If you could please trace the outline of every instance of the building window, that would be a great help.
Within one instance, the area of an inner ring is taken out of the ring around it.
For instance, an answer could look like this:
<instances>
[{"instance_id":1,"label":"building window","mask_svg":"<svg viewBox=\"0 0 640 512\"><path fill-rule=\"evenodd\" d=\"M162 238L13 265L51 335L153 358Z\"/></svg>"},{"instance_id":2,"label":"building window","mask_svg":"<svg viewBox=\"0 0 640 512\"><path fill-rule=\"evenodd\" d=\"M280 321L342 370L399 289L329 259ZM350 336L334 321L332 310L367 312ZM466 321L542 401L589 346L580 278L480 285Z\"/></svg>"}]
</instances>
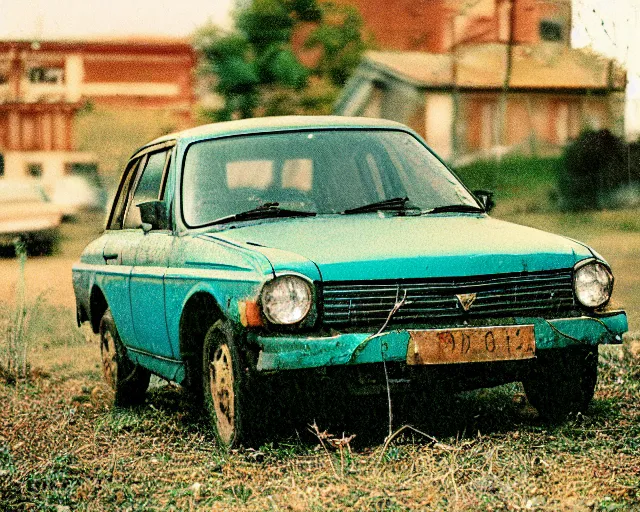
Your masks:
<instances>
[{"instance_id":1,"label":"building window","mask_svg":"<svg viewBox=\"0 0 640 512\"><path fill-rule=\"evenodd\" d=\"M562 26L560 23L548 20L544 20L540 22L539 30L540 38L545 41L563 41Z\"/></svg>"},{"instance_id":2,"label":"building window","mask_svg":"<svg viewBox=\"0 0 640 512\"><path fill-rule=\"evenodd\" d=\"M30 82L36 84L62 84L64 77L64 69L57 67L35 67L28 70L28 77Z\"/></svg>"},{"instance_id":3,"label":"building window","mask_svg":"<svg viewBox=\"0 0 640 512\"><path fill-rule=\"evenodd\" d=\"M27 165L27 172L28 176L35 178L40 178L42 175L42 164L40 163L30 163L28 164Z\"/></svg>"},{"instance_id":4,"label":"building window","mask_svg":"<svg viewBox=\"0 0 640 512\"><path fill-rule=\"evenodd\" d=\"M4 155L0 153L0 178L5 176L5 172Z\"/></svg>"}]
</instances>

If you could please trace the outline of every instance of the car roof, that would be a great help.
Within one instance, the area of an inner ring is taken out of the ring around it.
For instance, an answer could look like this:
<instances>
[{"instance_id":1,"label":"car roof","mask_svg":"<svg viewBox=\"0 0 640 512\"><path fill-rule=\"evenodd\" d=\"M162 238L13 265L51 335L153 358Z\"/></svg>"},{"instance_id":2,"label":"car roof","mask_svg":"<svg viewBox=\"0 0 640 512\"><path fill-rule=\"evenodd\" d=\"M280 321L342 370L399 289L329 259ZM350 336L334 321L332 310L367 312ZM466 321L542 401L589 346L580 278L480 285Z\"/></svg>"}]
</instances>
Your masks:
<instances>
[{"instance_id":1,"label":"car roof","mask_svg":"<svg viewBox=\"0 0 640 512\"><path fill-rule=\"evenodd\" d=\"M328 116L276 116L272 117L254 118L208 124L166 135L149 142L139 149L136 153L148 147L165 142L180 140L185 140L189 142L212 138L255 133L265 133L281 131L315 129L374 128L378 129L383 128L408 130L406 126L400 123L381 119L360 117Z\"/></svg>"}]
</instances>

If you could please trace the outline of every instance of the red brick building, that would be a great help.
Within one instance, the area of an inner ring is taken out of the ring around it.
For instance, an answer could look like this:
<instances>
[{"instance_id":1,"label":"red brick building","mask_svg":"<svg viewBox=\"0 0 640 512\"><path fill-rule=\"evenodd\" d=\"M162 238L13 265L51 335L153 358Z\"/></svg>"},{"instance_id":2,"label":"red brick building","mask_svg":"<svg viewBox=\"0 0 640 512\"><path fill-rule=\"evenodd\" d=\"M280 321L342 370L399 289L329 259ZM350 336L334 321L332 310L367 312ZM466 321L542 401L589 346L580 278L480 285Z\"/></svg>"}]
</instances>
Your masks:
<instances>
[{"instance_id":1,"label":"red brick building","mask_svg":"<svg viewBox=\"0 0 640 512\"><path fill-rule=\"evenodd\" d=\"M53 180L63 172L65 161L86 160L90 156L73 153L76 148L74 123L79 111L89 109L105 111L123 109L149 113L160 112L171 117L172 127L179 129L193 124L195 54L189 42L181 39L147 39L79 41L0 41L0 153L4 155L4 174L8 177L19 177L24 174L42 177L46 180Z\"/></svg>"},{"instance_id":2,"label":"red brick building","mask_svg":"<svg viewBox=\"0 0 640 512\"><path fill-rule=\"evenodd\" d=\"M456 45L473 43L508 42L511 34L510 26L514 25L512 37L515 44L534 44L544 41L561 41L569 45L571 25L571 0L565 0L337 0L332 0L334 4L355 6L363 17L365 29L370 32L382 50L415 51L434 53L447 53Z\"/></svg>"}]
</instances>

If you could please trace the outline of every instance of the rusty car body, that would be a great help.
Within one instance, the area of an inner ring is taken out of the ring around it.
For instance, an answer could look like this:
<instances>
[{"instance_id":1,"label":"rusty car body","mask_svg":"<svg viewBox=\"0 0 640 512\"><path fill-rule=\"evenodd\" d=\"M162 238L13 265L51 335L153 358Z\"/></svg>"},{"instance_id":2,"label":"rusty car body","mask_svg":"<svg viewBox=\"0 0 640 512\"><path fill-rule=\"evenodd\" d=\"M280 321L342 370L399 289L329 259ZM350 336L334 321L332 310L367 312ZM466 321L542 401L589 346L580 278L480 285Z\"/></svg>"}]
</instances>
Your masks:
<instances>
[{"instance_id":1,"label":"rusty car body","mask_svg":"<svg viewBox=\"0 0 640 512\"><path fill-rule=\"evenodd\" d=\"M127 404L143 398L151 372L201 394L218 441L227 446L238 443L254 432L270 408L255 397L278 375L344 374L351 370L380 377L383 363L416 398L435 381L428 376L456 373L464 388L522 380L531 403L545 416L556 417L584 410L594 394L599 343L619 343L628 326L625 312L607 307L613 286L612 272L604 259L584 243L490 218L480 197L470 193L414 132L399 123L361 118L315 117L285 117L236 121L199 127L157 139L134 153L126 168L103 235L87 247L72 271L79 323L87 321L100 336L105 376L116 392L116 403Z\"/></svg>"}]
</instances>

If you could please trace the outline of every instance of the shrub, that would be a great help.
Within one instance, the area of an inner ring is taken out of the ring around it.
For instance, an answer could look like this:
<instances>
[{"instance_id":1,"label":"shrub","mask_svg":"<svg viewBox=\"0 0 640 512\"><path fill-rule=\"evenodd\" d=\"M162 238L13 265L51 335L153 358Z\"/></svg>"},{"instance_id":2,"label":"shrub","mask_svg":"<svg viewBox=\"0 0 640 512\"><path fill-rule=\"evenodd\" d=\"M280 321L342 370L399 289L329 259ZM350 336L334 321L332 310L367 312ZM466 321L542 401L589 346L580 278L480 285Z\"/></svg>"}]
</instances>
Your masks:
<instances>
[{"instance_id":1,"label":"shrub","mask_svg":"<svg viewBox=\"0 0 640 512\"><path fill-rule=\"evenodd\" d=\"M561 208L573 211L591 210L614 206L614 196L621 187L637 184L639 180L638 163L630 157L632 153L637 157L640 152L638 143L630 146L607 130L584 132L573 142L565 148L558 174L558 186L561 197Z\"/></svg>"}]
</instances>

